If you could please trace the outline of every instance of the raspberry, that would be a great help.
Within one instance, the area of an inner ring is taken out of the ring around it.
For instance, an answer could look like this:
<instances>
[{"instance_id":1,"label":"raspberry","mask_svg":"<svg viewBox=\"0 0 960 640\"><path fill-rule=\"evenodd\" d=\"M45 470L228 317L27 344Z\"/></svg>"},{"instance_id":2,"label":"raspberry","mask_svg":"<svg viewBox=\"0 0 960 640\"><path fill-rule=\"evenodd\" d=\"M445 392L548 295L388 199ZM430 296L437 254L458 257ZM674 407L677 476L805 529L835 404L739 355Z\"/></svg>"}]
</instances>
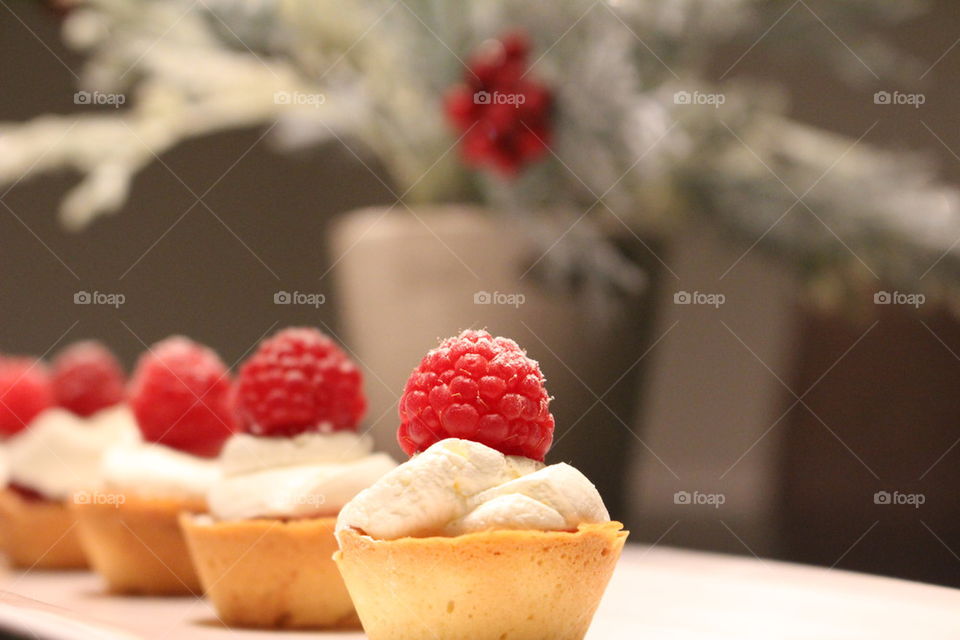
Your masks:
<instances>
[{"instance_id":1,"label":"raspberry","mask_svg":"<svg viewBox=\"0 0 960 640\"><path fill-rule=\"evenodd\" d=\"M256 353L241 367L237 385L237 411L243 428L252 435L286 437L309 431L355 430L366 409L366 401L362 388L362 375L354 363L328 336L313 328L289 328L279 332L262 343Z\"/></svg>"},{"instance_id":2,"label":"raspberry","mask_svg":"<svg viewBox=\"0 0 960 640\"><path fill-rule=\"evenodd\" d=\"M225 440L234 430L235 422L231 407L231 382L226 366L213 351L182 336L174 336L158 343L140 357L130 383L129 402L145 441L158 443L196 455L212 457L218 454Z\"/></svg>"},{"instance_id":3,"label":"raspberry","mask_svg":"<svg viewBox=\"0 0 960 640\"><path fill-rule=\"evenodd\" d=\"M94 341L82 341L74 344L59 353L53 362L52 382L57 404L79 416L87 417L103 409L120 403L124 397L125 376L119 363L110 351L101 343Z\"/></svg>"},{"instance_id":4,"label":"raspberry","mask_svg":"<svg viewBox=\"0 0 960 640\"><path fill-rule=\"evenodd\" d=\"M40 362L31 358L21 357L0 357L0 436L5 438L13 435L25 428L35 416L45 409L54 405L54 396L47 368Z\"/></svg>"},{"instance_id":5,"label":"raspberry","mask_svg":"<svg viewBox=\"0 0 960 640\"><path fill-rule=\"evenodd\" d=\"M544 379L537 362L527 357L525 352L511 339L494 337L485 331L466 330L457 337L448 338L427 354L408 379L399 407L401 422L398 432L398 442L409 455L423 450L438 441L450 437L469 439L494 448L507 455L518 455L542 461L553 440L554 419L549 410L550 399L544 386Z\"/></svg>"}]
</instances>

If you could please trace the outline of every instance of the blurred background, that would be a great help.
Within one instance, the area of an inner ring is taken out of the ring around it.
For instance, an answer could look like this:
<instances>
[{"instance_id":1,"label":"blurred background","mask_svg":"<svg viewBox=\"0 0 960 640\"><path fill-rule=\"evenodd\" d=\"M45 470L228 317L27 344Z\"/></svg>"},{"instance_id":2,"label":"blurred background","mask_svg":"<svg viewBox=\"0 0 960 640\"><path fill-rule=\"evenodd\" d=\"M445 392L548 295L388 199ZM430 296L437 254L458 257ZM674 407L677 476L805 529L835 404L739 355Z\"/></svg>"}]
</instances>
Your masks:
<instances>
[{"instance_id":1,"label":"blurred background","mask_svg":"<svg viewBox=\"0 0 960 640\"><path fill-rule=\"evenodd\" d=\"M960 586L960 329L956 314L960 228L960 131L957 126L960 14L954 3L798 2L563 2L549 13L505 1L460 13L439 3L358 3L358 8L294 3L8 2L0 10L0 351L48 355L77 338L100 338L130 366L147 345L178 332L208 344L235 366L262 337L286 325L316 325L342 342L364 366L371 406L367 422L381 446L395 451L396 403L407 373L438 339L472 326L514 338L540 362L554 397L558 441L548 459L571 461L596 482L615 516L634 532L630 540L805 562ZM497 106L497 89L524 102Z\"/></svg>"}]
</instances>

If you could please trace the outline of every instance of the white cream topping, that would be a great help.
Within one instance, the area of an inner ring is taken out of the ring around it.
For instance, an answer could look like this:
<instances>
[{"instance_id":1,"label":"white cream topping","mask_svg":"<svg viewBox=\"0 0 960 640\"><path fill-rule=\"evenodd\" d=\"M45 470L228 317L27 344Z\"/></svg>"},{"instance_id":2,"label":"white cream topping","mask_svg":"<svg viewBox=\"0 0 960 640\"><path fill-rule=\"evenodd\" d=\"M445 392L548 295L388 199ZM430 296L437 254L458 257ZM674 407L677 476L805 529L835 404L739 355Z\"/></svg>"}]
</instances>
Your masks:
<instances>
[{"instance_id":1,"label":"white cream topping","mask_svg":"<svg viewBox=\"0 0 960 640\"><path fill-rule=\"evenodd\" d=\"M526 496L549 508L559 515L565 522L564 529L575 529L582 521L592 523L609 521L609 515L595 487L580 471L565 463L558 463L487 490L473 497L470 501L471 508L475 509L503 496Z\"/></svg>"},{"instance_id":2,"label":"white cream topping","mask_svg":"<svg viewBox=\"0 0 960 640\"><path fill-rule=\"evenodd\" d=\"M566 521L557 511L540 502L522 494L509 494L496 497L480 504L464 516L448 524L444 530L452 536L475 531L498 529L562 530L568 528Z\"/></svg>"},{"instance_id":3,"label":"white cream topping","mask_svg":"<svg viewBox=\"0 0 960 640\"><path fill-rule=\"evenodd\" d=\"M373 441L371 437L348 431L337 431L329 433L305 432L291 438L279 437L262 437L245 434L236 434L230 437L224 446L220 459L224 474L229 476L267 469L305 464L342 463L359 459L370 454L373 448Z\"/></svg>"},{"instance_id":4,"label":"white cream topping","mask_svg":"<svg viewBox=\"0 0 960 640\"><path fill-rule=\"evenodd\" d=\"M212 515L221 520L259 518L295 518L333 516L359 492L396 467L396 463L387 454L372 454L373 443L372 438L345 431L322 433L304 433L291 438L276 438L238 434L230 437L219 459L225 475L212 486L208 494L208 501Z\"/></svg>"},{"instance_id":5,"label":"white cream topping","mask_svg":"<svg viewBox=\"0 0 960 640\"><path fill-rule=\"evenodd\" d=\"M205 499L208 489L222 476L216 459L196 456L157 443L139 442L110 448L104 456L101 469L103 483L108 488L131 492L150 497L193 499Z\"/></svg>"},{"instance_id":6,"label":"white cream topping","mask_svg":"<svg viewBox=\"0 0 960 640\"><path fill-rule=\"evenodd\" d=\"M86 419L60 408L49 409L36 416L27 429L19 433L8 441L6 454L10 480L34 490L51 499L67 499L75 490L91 488L99 483L101 461L105 452L113 446L138 442L140 436L132 415L127 407L120 406L102 410Z\"/></svg>"},{"instance_id":7,"label":"white cream topping","mask_svg":"<svg viewBox=\"0 0 960 640\"><path fill-rule=\"evenodd\" d=\"M527 458L508 456L477 442L458 439L447 439L438 442L387 474L343 507L338 518L337 530L355 529L375 538L388 540L408 536L453 535L491 529L518 529L561 530L574 529L581 523L609 521L609 516L596 489L581 472L564 463L547 466Z\"/></svg>"}]
</instances>

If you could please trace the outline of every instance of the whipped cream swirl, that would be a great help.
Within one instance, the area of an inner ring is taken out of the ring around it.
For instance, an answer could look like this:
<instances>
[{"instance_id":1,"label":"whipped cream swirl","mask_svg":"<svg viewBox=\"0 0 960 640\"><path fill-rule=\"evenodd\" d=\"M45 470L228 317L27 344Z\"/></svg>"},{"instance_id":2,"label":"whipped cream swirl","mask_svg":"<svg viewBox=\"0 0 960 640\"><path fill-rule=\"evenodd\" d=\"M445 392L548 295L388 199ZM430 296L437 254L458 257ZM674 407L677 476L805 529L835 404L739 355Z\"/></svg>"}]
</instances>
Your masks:
<instances>
[{"instance_id":1,"label":"whipped cream swirl","mask_svg":"<svg viewBox=\"0 0 960 640\"><path fill-rule=\"evenodd\" d=\"M548 466L527 458L505 455L494 449L473 441L451 438L438 442L395 469L358 495L341 510L336 530L354 529L374 538L388 540L402 537L449 536L478 531L498 529L575 530L580 523L609 522L609 516L596 487L580 472L565 462Z\"/></svg>"},{"instance_id":2,"label":"whipped cream swirl","mask_svg":"<svg viewBox=\"0 0 960 640\"><path fill-rule=\"evenodd\" d=\"M67 499L73 491L90 489L99 483L101 461L106 451L113 446L136 443L141 438L130 410L125 405L105 409L87 418L81 417L61 408L47 409L34 418L26 429L17 434L8 441L6 456L10 481L34 490L50 499Z\"/></svg>"},{"instance_id":3,"label":"whipped cream swirl","mask_svg":"<svg viewBox=\"0 0 960 640\"><path fill-rule=\"evenodd\" d=\"M101 468L103 485L107 488L122 491L129 491L148 498L182 499L187 500L205 500L208 489L220 478L221 472L216 459L197 456L157 443L139 442L110 448L104 456Z\"/></svg>"},{"instance_id":4,"label":"whipped cream swirl","mask_svg":"<svg viewBox=\"0 0 960 640\"><path fill-rule=\"evenodd\" d=\"M309 432L289 438L255 436L247 434L234 434L226 444L220 458L223 475L212 487L207 496L211 514L222 521L255 518L297 518L333 516L359 492L396 467L396 463L385 453L372 454L373 444L372 438L347 431L325 433Z\"/></svg>"}]
</instances>

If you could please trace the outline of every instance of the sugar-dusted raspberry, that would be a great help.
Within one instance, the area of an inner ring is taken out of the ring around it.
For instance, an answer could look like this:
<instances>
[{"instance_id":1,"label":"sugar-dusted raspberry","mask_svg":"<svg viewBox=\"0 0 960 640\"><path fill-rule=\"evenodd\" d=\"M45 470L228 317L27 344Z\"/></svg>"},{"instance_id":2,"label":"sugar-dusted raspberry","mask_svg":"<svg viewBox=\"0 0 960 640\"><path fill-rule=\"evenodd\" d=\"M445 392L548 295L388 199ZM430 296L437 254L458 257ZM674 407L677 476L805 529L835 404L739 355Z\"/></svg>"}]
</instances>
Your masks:
<instances>
[{"instance_id":1,"label":"sugar-dusted raspberry","mask_svg":"<svg viewBox=\"0 0 960 640\"><path fill-rule=\"evenodd\" d=\"M284 329L263 342L253 356L243 364L238 376L236 397L237 411L243 429L253 435L287 437L310 431L355 430L366 409L362 375L356 365L328 336L314 328L294 328Z\"/></svg>"},{"instance_id":2,"label":"sugar-dusted raspberry","mask_svg":"<svg viewBox=\"0 0 960 640\"><path fill-rule=\"evenodd\" d=\"M42 411L54 405L54 396L48 370L42 362L31 358L21 357L0 357L0 438L5 438L13 435L27 427L31 420Z\"/></svg>"},{"instance_id":3,"label":"sugar-dusted raspberry","mask_svg":"<svg viewBox=\"0 0 960 640\"><path fill-rule=\"evenodd\" d=\"M96 341L82 341L73 344L59 353L52 364L52 382L57 404L79 416L87 417L103 409L121 403L125 394L125 375L119 363L112 353L102 344Z\"/></svg>"},{"instance_id":4,"label":"sugar-dusted raspberry","mask_svg":"<svg viewBox=\"0 0 960 640\"><path fill-rule=\"evenodd\" d=\"M234 430L235 423L231 402L231 380L226 366L212 350L181 336L174 336L159 342L141 356L130 382L129 401L144 439L200 456L214 456L218 454L225 440Z\"/></svg>"},{"instance_id":5,"label":"sugar-dusted raspberry","mask_svg":"<svg viewBox=\"0 0 960 640\"><path fill-rule=\"evenodd\" d=\"M492 336L485 331L466 330L456 337L448 338L427 354L408 379L399 407L401 423L398 432L398 442L409 455L423 450L441 439L452 437L473 440L494 448L508 455L518 455L542 461L552 442L555 421L549 410L550 401L538 363L530 358L513 340Z\"/></svg>"}]
</instances>

